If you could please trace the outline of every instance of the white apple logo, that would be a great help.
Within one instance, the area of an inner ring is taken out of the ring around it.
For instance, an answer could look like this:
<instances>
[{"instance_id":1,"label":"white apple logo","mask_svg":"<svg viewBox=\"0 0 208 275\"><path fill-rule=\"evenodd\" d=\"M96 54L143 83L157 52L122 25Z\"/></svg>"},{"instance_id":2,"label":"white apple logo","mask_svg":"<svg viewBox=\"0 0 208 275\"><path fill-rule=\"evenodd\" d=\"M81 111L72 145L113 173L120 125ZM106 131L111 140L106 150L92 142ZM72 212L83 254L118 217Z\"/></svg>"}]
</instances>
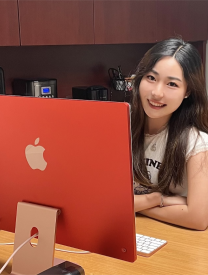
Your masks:
<instances>
[{"instance_id":1,"label":"white apple logo","mask_svg":"<svg viewBox=\"0 0 208 275\"><path fill-rule=\"evenodd\" d=\"M27 161L29 165L32 169L38 169L42 171L44 171L47 165L47 163L44 159L43 154L45 150L45 148L41 146L37 146L37 145L38 144L40 139L38 137L35 141L35 144L36 146L30 145L28 145L25 149L25 154Z\"/></svg>"}]
</instances>

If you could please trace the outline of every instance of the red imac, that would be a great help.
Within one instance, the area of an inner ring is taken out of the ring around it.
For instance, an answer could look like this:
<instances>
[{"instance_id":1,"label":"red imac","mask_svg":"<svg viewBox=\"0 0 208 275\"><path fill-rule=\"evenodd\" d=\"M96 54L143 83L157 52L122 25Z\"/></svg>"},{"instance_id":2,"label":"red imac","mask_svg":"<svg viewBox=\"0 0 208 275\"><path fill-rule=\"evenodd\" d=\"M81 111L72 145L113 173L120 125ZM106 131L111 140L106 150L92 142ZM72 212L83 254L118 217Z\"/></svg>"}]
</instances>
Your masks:
<instances>
[{"instance_id":1,"label":"red imac","mask_svg":"<svg viewBox=\"0 0 208 275\"><path fill-rule=\"evenodd\" d=\"M76 248L132 262L136 260L135 221L133 194L133 185L130 124L130 107L128 103L40 98L1 95L0 100L0 165L1 169L0 230L15 232L15 225L17 213L17 204L28 203L34 206L59 209L61 212L57 219L55 242ZM32 226L40 230L39 241L44 238L41 234L42 219L47 224L48 214L39 214L40 224L36 223L36 219L29 207L28 217L25 213L18 221L26 235L30 236ZM28 228L23 224L31 218L31 223ZM49 226L44 227L47 235Z\"/></svg>"}]
</instances>

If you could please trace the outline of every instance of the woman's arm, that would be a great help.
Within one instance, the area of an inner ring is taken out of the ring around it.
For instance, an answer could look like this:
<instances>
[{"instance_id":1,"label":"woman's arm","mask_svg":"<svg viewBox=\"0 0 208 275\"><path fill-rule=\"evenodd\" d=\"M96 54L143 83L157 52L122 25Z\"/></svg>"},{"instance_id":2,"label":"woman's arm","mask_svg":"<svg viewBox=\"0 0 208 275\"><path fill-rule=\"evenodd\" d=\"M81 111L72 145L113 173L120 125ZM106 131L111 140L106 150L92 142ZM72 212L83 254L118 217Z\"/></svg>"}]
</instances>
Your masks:
<instances>
[{"instance_id":1,"label":"woman's arm","mask_svg":"<svg viewBox=\"0 0 208 275\"><path fill-rule=\"evenodd\" d=\"M142 211L140 212L147 216L163 221L181 226L198 230L205 230L208 225L208 152L203 152L191 157L188 161L187 166L188 194L187 199L187 205L174 205L161 208L156 207Z\"/></svg>"},{"instance_id":2,"label":"woman's arm","mask_svg":"<svg viewBox=\"0 0 208 275\"><path fill-rule=\"evenodd\" d=\"M134 206L135 212L137 212L146 209L155 207L160 205L161 201L161 194L158 192L153 192L155 193L139 195L134 195Z\"/></svg>"},{"instance_id":3,"label":"woman's arm","mask_svg":"<svg viewBox=\"0 0 208 275\"><path fill-rule=\"evenodd\" d=\"M177 205L184 205L188 204L185 202L187 201L185 197L177 196L167 197L163 197L163 199L161 199L161 193L157 192L153 192L155 193L140 195L134 195L134 204L135 212L141 211L147 209L149 209L155 207L160 206L162 200L164 206Z\"/></svg>"}]
</instances>

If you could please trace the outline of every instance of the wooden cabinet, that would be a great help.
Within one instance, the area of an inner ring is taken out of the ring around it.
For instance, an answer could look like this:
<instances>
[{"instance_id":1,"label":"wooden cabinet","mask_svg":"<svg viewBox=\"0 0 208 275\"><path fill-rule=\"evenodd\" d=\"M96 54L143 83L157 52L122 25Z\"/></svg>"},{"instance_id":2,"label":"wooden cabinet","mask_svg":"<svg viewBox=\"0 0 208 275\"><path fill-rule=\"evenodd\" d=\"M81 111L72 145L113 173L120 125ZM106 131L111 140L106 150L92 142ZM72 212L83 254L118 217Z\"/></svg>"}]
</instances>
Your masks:
<instances>
[{"instance_id":1,"label":"wooden cabinet","mask_svg":"<svg viewBox=\"0 0 208 275\"><path fill-rule=\"evenodd\" d=\"M184 40L193 41L204 41L208 39L208 1L189 0L185 1L168 0L164 1L160 0L154 0L148 1L142 0L138 1L132 0L112 0L110 1L102 0L24 0L0 0L0 46L20 45L59 45L114 44L145 43L154 43L161 40L176 36L181 36Z\"/></svg>"},{"instance_id":2,"label":"wooden cabinet","mask_svg":"<svg viewBox=\"0 0 208 275\"><path fill-rule=\"evenodd\" d=\"M185 40L192 41L208 40L208 1L189 0L185 1L173 1L168 0L164 1L160 0L148 1L141 0L141 1L128 0L120 1L105 1L95 0L94 5L94 17L95 39L95 44L110 44L133 43L154 43L171 37L180 36Z\"/></svg>"},{"instance_id":3,"label":"wooden cabinet","mask_svg":"<svg viewBox=\"0 0 208 275\"><path fill-rule=\"evenodd\" d=\"M157 41L158 41L175 36L181 36L183 40L190 41L200 41L208 39L208 1L179 1L168 0L164 1L157 1Z\"/></svg>"},{"instance_id":4,"label":"wooden cabinet","mask_svg":"<svg viewBox=\"0 0 208 275\"><path fill-rule=\"evenodd\" d=\"M160 0L153 0L149 1L143 0L138 1L132 0L112 0L110 1L102 0L24 0L0 0L0 46L20 45L70 45L105 44L152 43L175 36L181 36L184 40L193 41L204 41L208 39L208 1L189 0L185 1L168 0L164 1Z\"/></svg>"},{"instance_id":5,"label":"wooden cabinet","mask_svg":"<svg viewBox=\"0 0 208 275\"><path fill-rule=\"evenodd\" d=\"M19 11L20 23L21 41L21 45L53 45L94 44L93 23L93 1L86 1L78 0L74 1L56 0L50 1L40 0L19 0Z\"/></svg>"},{"instance_id":6,"label":"wooden cabinet","mask_svg":"<svg viewBox=\"0 0 208 275\"><path fill-rule=\"evenodd\" d=\"M95 44L111 44L134 43L151 43L156 41L157 21L156 10L157 12L157 1L134 1L130 0L122 1L106 1L94 0L94 17L95 39Z\"/></svg>"},{"instance_id":7,"label":"wooden cabinet","mask_svg":"<svg viewBox=\"0 0 208 275\"><path fill-rule=\"evenodd\" d=\"M20 45L19 31L18 18L18 13L17 0L13 0L7 1L9 0L2 0L4 1L0 1L0 46L16 46Z\"/></svg>"}]
</instances>

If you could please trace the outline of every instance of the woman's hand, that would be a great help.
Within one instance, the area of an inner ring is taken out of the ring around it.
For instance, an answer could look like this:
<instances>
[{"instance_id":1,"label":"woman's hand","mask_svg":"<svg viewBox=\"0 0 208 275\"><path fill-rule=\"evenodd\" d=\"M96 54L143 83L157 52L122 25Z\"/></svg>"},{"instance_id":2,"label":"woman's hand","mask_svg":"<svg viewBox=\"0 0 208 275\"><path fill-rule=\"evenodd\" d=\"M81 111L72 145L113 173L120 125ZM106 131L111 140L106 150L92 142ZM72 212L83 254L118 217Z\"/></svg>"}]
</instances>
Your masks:
<instances>
[{"instance_id":1,"label":"woman's hand","mask_svg":"<svg viewBox=\"0 0 208 275\"><path fill-rule=\"evenodd\" d=\"M164 206L179 205L187 205L187 198L182 196L176 195L174 196L163 196L163 204Z\"/></svg>"},{"instance_id":2,"label":"woman's hand","mask_svg":"<svg viewBox=\"0 0 208 275\"><path fill-rule=\"evenodd\" d=\"M134 195L134 206L135 212L139 212L139 211L155 207L159 205L160 205L161 201L161 193L157 192L152 192L154 193L138 195Z\"/></svg>"}]
</instances>

